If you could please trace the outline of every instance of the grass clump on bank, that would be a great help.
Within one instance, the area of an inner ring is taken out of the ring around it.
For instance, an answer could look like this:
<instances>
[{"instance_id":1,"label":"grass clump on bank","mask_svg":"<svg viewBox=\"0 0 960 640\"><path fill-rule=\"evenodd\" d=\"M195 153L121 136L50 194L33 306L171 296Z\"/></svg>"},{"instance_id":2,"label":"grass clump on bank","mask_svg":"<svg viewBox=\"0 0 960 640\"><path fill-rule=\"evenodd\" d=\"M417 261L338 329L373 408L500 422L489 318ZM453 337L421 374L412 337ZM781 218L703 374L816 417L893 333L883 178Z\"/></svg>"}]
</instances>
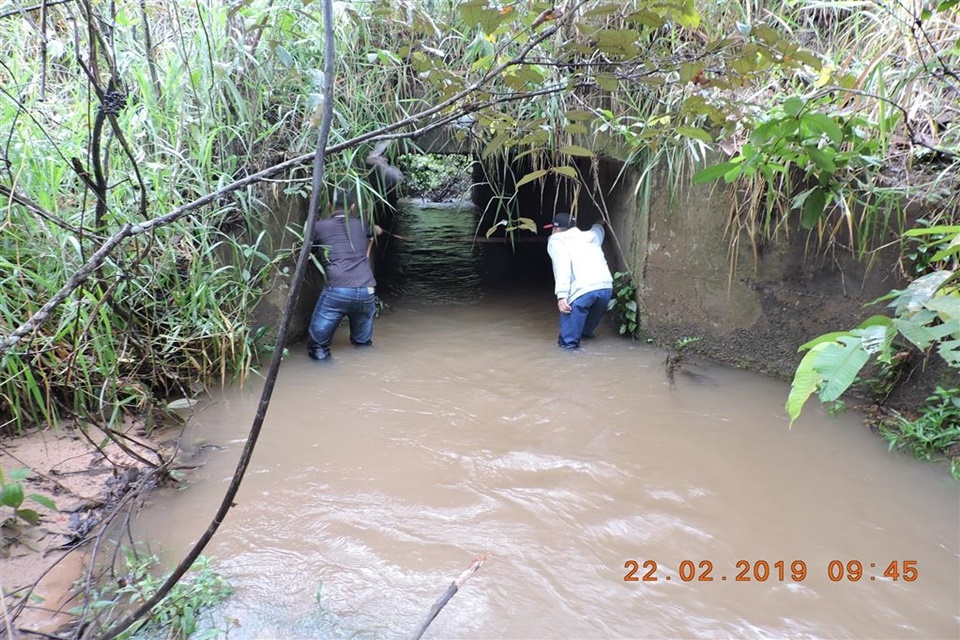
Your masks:
<instances>
[{"instance_id":1,"label":"grass clump on bank","mask_svg":"<svg viewBox=\"0 0 960 640\"><path fill-rule=\"evenodd\" d=\"M951 461L951 470L955 479L960 480L960 388L947 389L938 386L934 394L927 398L925 406L920 409L915 417L909 417L898 412L892 418L879 422L879 430L882 436L889 444L889 449L908 450L918 459L928 460L941 459L945 457Z\"/></svg>"},{"instance_id":2,"label":"grass clump on bank","mask_svg":"<svg viewBox=\"0 0 960 640\"><path fill-rule=\"evenodd\" d=\"M187 574L160 602L149 617L143 619L118 637L122 639L136 637L161 637L171 640L201 639L222 637L229 629L211 628L209 624L204 624L203 617L213 607L228 599L234 591L223 577L210 567L210 560L201 555ZM126 566L116 582L120 584L105 591L98 589L88 594L86 603L70 611L95 628L105 629L109 627L109 619L119 611L134 607L150 598L165 581L167 577L153 575L160 560L155 556L144 557L127 551L124 562Z\"/></svg>"}]
</instances>

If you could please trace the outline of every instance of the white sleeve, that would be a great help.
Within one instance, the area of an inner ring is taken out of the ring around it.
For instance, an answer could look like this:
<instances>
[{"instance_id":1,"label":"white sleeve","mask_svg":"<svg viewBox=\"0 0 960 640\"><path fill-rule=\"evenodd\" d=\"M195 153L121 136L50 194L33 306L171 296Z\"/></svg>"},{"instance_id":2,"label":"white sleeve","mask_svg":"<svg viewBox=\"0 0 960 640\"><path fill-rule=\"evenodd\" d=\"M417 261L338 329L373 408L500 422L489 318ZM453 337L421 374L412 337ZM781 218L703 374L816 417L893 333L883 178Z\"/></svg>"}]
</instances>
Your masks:
<instances>
[{"instance_id":1,"label":"white sleeve","mask_svg":"<svg viewBox=\"0 0 960 640\"><path fill-rule=\"evenodd\" d=\"M569 297L571 285L571 262L568 250L564 242L548 242L547 250L552 262L555 281L555 294L558 299Z\"/></svg>"},{"instance_id":2,"label":"white sleeve","mask_svg":"<svg viewBox=\"0 0 960 640\"><path fill-rule=\"evenodd\" d=\"M589 232L595 236L597 244L602 245L605 235L604 227L600 224L594 224L591 228Z\"/></svg>"}]
</instances>

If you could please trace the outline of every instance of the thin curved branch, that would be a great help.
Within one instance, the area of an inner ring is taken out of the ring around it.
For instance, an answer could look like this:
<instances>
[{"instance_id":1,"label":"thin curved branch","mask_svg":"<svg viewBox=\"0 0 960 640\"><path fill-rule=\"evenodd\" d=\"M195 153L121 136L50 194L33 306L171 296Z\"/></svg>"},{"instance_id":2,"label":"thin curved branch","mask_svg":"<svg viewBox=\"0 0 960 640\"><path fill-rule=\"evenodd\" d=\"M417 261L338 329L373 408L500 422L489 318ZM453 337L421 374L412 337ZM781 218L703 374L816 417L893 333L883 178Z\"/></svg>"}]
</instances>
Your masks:
<instances>
[{"instance_id":1,"label":"thin curved branch","mask_svg":"<svg viewBox=\"0 0 960 640\"><path fill-rule=\"evenodd\" d=\"M6 196L9 200L18 204L39 217L61 228L79 236L83 231L79 228L69 224L58 218L52 213L47 211L41 206L24 195L5 185L0 184L0 195Z\"/></svg>"},{"instance_id":2,"label":"thin curved branch","mask_svg":"<svg viewBox=\"0 0 960 640\"><path fill-rule=\"evenodd\" d=\"M230 484L213 519L206 530L166 580L148 600L106 632L100 640L112 640L129 628L150 611L162 600L192 566L214 535L232 507L259 437L282 361L288 328L295 313L297 300L311 258L313 239L313 228L317 218L322 188L327 146L333 114L333 84L335 57L332 0L323 0L324 31L324 75L328 79L323 92L323 110L314 157L313 186L304 233L304 238L290 290L279 326L275 346L255 417Z\"/></svg>"},{"instance_id":3,"label":"thin curved branch","mask_svg":"<svg viewBox=\"0 0 960 640\"><path fill-rule=\"evenodd\" d=\"M41 4L23 8L19 7L15 9L0 13L0 19L3 19L14 16L22 16L32 11L42 10L45 7L50 7L61 4L65 4L74 0L50 0L44 2ZM29 15L27 17L28 21L30 21Z\"/></svg>"},{"instance_id":4,"label":"thin curved branch","mask_svg":"<svg viewBox=\"0 0 960 640\"><path fill-rule=\"evenodd\" d=\"M866 91L838 86L832 86L822 89L810 97L812 99L835 92L842 92L874 99L885 103L900 111L911 143L934 152L952 161L960 159L957 152L934 145L917 132L914 127L910 124L908 111L895 100Z\"/></svg>"}]
</instances>

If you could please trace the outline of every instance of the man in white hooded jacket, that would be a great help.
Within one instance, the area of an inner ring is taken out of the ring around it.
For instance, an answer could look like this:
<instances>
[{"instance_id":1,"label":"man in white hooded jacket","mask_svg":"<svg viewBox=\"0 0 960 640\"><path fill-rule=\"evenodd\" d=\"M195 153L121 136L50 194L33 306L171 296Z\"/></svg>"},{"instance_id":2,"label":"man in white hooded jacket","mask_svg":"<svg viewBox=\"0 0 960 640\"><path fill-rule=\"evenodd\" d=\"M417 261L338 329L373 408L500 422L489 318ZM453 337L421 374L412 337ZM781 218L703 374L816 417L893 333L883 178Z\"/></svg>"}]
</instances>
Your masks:
<instances>
[{"instance_id":1,"label":"man in white hooded jacket","mask_svg":"<svg viewBox=\"0 0 960 640\"><path fill-rule=\"evenodd\" d=\"M554 215L551 234L546 248L552 261L555 283L555 293L560 314L558 346L568 349L578 349L582 338L592 338L612 296L612 276L601 247L605 234L602 224L594 224L589 231L582 231L576 227L576 221L568 212Z\"/></svg>"}]
</instances>

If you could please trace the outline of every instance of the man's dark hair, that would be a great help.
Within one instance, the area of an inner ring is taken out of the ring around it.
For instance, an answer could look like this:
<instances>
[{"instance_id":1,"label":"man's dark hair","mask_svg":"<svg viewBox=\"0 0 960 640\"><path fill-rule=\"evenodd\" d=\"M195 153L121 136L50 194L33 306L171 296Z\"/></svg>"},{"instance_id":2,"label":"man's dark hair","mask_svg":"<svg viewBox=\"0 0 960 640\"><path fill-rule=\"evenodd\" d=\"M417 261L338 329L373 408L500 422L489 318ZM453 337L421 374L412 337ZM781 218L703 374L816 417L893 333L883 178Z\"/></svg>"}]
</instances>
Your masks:
<instances>
[{"instance_id":1,"label":"man's dark hair","mask_svg":"<svg viewBox=\"0 0 960 640\"><path fill-rule=\"evenodd\" d=\"M340 188L336 188L333 193L331 200L331 212L336 212L340 211L347 212L358 203L353 191Z\"/></svg>"}]
</instances>

